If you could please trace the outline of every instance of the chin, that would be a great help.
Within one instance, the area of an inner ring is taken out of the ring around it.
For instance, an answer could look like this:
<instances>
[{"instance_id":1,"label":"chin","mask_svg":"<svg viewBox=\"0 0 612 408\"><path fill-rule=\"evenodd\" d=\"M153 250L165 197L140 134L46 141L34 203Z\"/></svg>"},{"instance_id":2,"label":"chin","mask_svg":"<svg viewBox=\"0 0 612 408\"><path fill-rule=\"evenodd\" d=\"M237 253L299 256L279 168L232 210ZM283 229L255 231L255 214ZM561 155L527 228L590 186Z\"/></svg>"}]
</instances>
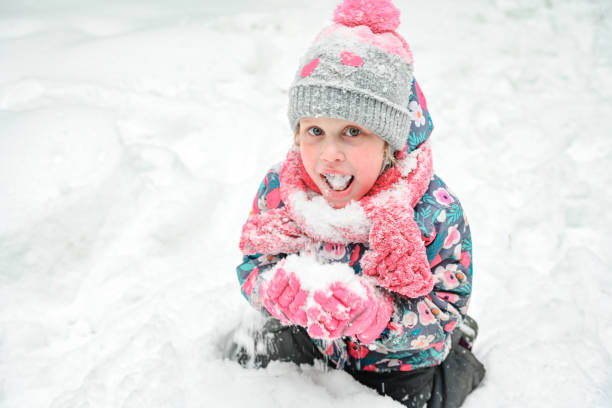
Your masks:
<instances>
[{"instance_id":1,"label":"chin","mask_svg":"<svg viewBox=\"0 0 612 408\"><path fill-rule=\"evenodd\" d=\"M340 199L328 197L327 198L324 194L323 198L324 197L328 204L332 207L336 209L340 209L346 207L353 199L349 198L345 199Z\"/></svg>"},{"instance_id":2,"label":"chin","mask_svg":"<svg viewBox=\"0 0 612 408\"><path fill-rule=\"evenodd\" d=\"M340 209L345 207L352 201L356 201L361 198L358 193L360 190L360 185L358 181L354 177L353 180L349 186L345 190L339 191L333 190L325 183L318 184L322 195L330 206L336 209Z\"/></svg>"},{"instance_id":3,"label":"chin","mask_svg":"<svg viewBox=\"0 0 612 408\"><path fill-rule=\"evenodd\" d=\"M340 209L345 207L348 203L337 203L329 202L329 201L327 202L331 205L330 206L336 209Z\"/></svg>"}]
</instances>

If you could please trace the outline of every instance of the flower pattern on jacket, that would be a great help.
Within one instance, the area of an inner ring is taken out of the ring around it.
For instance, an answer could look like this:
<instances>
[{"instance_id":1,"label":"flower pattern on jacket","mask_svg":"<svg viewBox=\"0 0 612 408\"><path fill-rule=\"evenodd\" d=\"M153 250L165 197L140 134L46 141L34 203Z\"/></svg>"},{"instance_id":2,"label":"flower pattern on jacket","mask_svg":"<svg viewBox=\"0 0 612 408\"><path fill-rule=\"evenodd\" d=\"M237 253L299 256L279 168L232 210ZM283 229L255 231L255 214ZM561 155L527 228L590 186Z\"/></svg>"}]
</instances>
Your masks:
<instances>
[{"instance_id":1,"label":"flower pattern on jacket","mask_svg":"<svg viewBox=\"0 0 612 408\"><path fill-rule=\"evenodd\" d=\"M459 201L439 177L434 175L427 190L414 209L414 218L421 232L435 283L434 288L427 296L415 299L407 298L396 293L391 293L394 301L394 312L388 326L375 341L366 347L353 338L333 342L313 339L318 348L340 367L346 366L361 370L367 370L384 372L397 370L408 371L441 364L450 349L450 333L460 323L467 310L471 293L472 271L472 254L470 230ZM255 307L267 314L258 297L259 276L286 255L271 256L264 254L246 255L242 263L236 268L243 295ZM319 244L319 256L327 262L343 262L349 264L357 274L361 274L360 259L367 248L362 244L351 243L345 246L323 242ZM258 213L284 206L278 195L280 166L275 166L264 178L254 200L252 213Z\"/></svg>"}]
</instances>

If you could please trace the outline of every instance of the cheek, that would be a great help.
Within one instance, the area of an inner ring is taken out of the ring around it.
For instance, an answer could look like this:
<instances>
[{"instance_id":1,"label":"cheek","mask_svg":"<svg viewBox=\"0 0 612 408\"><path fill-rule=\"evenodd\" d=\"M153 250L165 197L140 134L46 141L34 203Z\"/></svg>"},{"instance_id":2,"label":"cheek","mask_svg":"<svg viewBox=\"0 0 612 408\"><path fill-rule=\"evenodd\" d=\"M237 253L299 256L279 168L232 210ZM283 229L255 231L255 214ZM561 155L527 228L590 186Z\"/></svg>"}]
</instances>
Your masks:
<instances>
[{"instance_id":1,"label":"cheek","mask_svg":"<svg viewBox=\"0 0 612 408\"><path fill-rule=\"evenodd\" d=\"M315 179L315 166L317 162L318 155L315 149L311 146L302 144L300 147L300 154L304 167L308 173L311 178Z\"/></svg>"},{"instance_id":2,"label":"cheek","mask_svg":"<svg viewBox=\"0 0 612 408\"><path fill-rule=\"evenodd\" d=\"M364 151L356 151L352 156L352 162L356 170L357 175L358 175L361 188L365 189L364 193L368 191L374 184L380 174L380 171L382 167L383 159L382 151L378 153L372 153L372 150L367 151L363 150Z\"/></svg>"}]
</instances>

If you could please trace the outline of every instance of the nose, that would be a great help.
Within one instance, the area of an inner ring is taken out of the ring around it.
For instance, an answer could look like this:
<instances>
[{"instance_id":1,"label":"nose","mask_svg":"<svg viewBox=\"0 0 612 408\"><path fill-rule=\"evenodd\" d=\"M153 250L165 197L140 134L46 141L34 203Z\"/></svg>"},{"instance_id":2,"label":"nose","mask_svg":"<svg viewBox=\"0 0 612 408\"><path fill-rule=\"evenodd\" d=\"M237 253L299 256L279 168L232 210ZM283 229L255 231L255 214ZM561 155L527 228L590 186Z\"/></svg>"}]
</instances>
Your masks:
<instances>
[{"instance_id":1,"label":"nose","mask_svg":"<svg viewBox=\"0 0 612 408\"><path fill-rule=\"evenodd\" d=\"M339 143L332 138L328 139L330 140L326 140L322 150L321 159L330 162L339 162L344 160L345 158L342 148Z\"/></svg>"}]
</instances>

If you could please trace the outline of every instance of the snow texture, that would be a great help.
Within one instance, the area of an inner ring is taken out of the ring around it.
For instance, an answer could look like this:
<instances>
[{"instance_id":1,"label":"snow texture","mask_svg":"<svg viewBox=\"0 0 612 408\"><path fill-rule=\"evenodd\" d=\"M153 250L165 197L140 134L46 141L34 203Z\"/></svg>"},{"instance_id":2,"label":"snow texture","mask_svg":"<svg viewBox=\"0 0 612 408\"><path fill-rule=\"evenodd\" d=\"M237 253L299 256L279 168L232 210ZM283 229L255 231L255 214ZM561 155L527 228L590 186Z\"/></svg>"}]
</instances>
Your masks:
<instances>
[{"instance_id":1,"label":"snow texture","mask_svg":"<svg viewBox=\"0 0 612 408\"><path fill-rule=\"evenodd\" d=\"M334 190L343 190L347 188L348 183L351 179L352 175L332 174L324 174L324 176L330 185Z\"/></svg>"},{"instance_id":2,"label":"snow texture","mask_svg":"<svg viewBox=\"0 0 612 408\"><path fill-rule=\"evenodd\" d=\"M334 282L342 282L350 289L362 296L366 298L367 294L364 288L355 277L353 269L347 263L322 263L317 260L316 254L312 254L298 255L294 254L287 257L282 267L289 273L293 272L299 280L303 289L313 292L317 290L323 290L327 288Z\"/></svg>"},{"instance_id":3,"label":"snow texture","mask_svg":"<svg viewBox=\"0 0 612 408\"><path fill-rule=\"evenodd\" d=\"M339 372L275 362L265 370L246 370L220 356L229 332L240 323L258 325L258 316L241 297L234 268L241 258L237 243L257 188L270 165L283 159L294 137L286 122L287 90L302 54L323 26L330 23L337 1L288 2L279 0L210 2L190 0L137 2L132 0L97 2L62 0L38 2L0 1L0 261L0 408L151 407L400 407ZM432 136L435 170L461 198L473 233L475 272L471 313L481 325L474 351L488 369L483 385L468 398L464 407L612 407L612 292L610 263L612 218L612 144L609 119L612 115L612 9L608 0L476 0L469 4L443 0L434 4L395 1L401 12L399 32L409 41L415 56L415 74L423 89L436 126Z\"/></svg>"},{"instance_id":4,"label":"snow texture","mask_svg":"<svg viewBox=\"0 0 612 408\"><path fill-rule=\"evenodd\" d=\"M358 202L352 201L342 209L333 209L321 195L317 195L310 197L307 192L299 191L293 191L289 197L290 205L295 214L299 214L301 224L318 236L328 238L329 242L338 243L346 243L350 242L341 231L354 231L355 235L367 237L371 226L371 222L367 217L364 210Z\"/></svg>"}]
</instances>

